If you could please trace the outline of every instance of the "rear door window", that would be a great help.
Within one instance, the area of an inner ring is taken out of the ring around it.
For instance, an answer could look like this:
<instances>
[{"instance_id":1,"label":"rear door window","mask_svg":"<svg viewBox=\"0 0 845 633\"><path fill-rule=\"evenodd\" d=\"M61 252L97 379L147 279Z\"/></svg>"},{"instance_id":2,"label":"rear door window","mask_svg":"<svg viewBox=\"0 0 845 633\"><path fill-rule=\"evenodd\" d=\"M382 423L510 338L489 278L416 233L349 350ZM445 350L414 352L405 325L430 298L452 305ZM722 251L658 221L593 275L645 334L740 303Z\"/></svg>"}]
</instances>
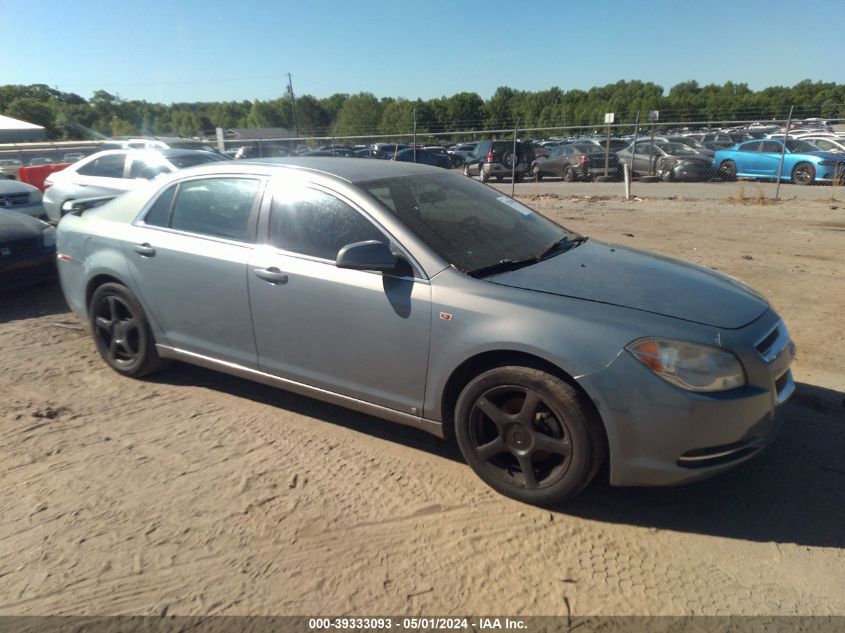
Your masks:
<instances>
[{"instance_id":1,"label":"rear door window","mask_svg":"<svg viewBox=\"0 0 845 633\"><path fill-rule=\"evenodd\" d=\"M171 213L170 228L183 231L239 241L251 241L250 221L256 197L260 184L259 179L227 177L192 180L181 183Z\"/></svg>"},{"instance_id":2,"label":"rear door window","mask_svg":"<svg viewBox=\"0 0 845 633\"><path fill-rule=\"evenodd\" d=\"M762 141L760 151L766 153L776 153L780 154L782 151L782 146L780 143L773 141Z\"/></svg>"},{"instance_id":3,"label":"rear door window","mask_svg":"<svg viewBox=\"0 0 845 633\"><path fill-rule=\"evenodd\" d=\"M171 185L161 194L149 209L144 218L144 223L148 225L163 227L169 226L171 208L174 196L178 185Z\"/></svg>"},{"instance_id":4,"label":"rear door window","mask_svg":"<svg viewBox=\"0 0 845 633\"><path fill-rule=\"evenodd\" d=\"M111 154L99 157L83 166L77 170L78 174L89 176L113 178L123 178L126 158L126 154L121 153L119 154Z\"/></svg>"}]
</instances>

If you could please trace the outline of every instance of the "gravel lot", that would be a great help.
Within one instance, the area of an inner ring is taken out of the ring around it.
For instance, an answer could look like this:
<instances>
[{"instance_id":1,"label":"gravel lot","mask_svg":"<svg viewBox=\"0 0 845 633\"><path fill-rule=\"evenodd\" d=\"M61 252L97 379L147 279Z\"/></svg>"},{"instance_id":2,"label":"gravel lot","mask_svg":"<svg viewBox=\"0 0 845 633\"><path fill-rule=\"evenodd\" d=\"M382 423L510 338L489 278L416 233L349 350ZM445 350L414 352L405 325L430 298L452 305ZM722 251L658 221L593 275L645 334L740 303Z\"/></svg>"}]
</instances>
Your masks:
<instances>
[{"instance_id":1,"label":"gravel lot","mask_svg":"<svg viewBox=\"0 0 845 633\"><path fill-rule=\"evenodd\" d=\"M845 206L825 201L832 188L802 188L823 200L789 200L776 205L728 203L723 200L623 200L597 198L598 185L585 184L591 199L556 197L551 183L523 200L583 234L693 260L742 279L766 293L790 326L799 350L795 368L799 391L785 409L786 423L778 439L763 456L730 473L703 483L667 489L613 489L599 479L573 503L550 512L511 501L493 493L462 463L457 449L422 433L270 388L178 364L145 382L121 378L101 362L83 325L68 312L58 287L49 284L0 296L0 614L515 614L845 614L845 327Z\"/></svg>"},{"instance_id":2,"label":"gravel lot","mask_svg":"<svg viewBox=\"0 0 845 633\"><path fill-rule=\"evenodd\" d=\"M736 182L640 182L631 183L631 195L643 198L706 199L723 201L729 198L756 200L761 197L774 200L777 186L775 182L756 181ZM517 195L529 195L549 193L586 196L586 195L624 197L624 182L579 182L567 183L559 179L545 179L539 183L526 180L517 184L515 190ZM779 198L784 201L822 201L845 202L845 188L838 186L819 185L815 186L804 186L782 183L779 192ZM498 188L510 194L512 184L506 180L504 183L491 183Z\"/></svg>"}]
</instances>

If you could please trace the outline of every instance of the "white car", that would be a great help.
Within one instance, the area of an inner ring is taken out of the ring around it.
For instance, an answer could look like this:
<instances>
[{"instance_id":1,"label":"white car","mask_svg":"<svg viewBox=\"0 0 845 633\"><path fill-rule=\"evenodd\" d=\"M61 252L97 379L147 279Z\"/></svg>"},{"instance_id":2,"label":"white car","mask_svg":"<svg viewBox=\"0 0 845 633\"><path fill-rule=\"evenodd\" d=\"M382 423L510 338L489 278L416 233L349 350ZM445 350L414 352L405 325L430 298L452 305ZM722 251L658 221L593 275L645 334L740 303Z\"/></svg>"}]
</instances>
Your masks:
<instances>
[{"instance_id":1,"label":"white car","mask_svg":"<svg viewBox=\"0 0 845 633\"><path fill-rule=\"evenodd\" d=\"M71 200L112 195L129 191L162 174L170 173L186 167L212 162L228 160L225 156L210 152L180 149L147 149L143 150L111 150L98 152L48 176L45 180L44 208L50 221L56 223L62 218L62 204Z\"/></svg>"},{"instance_id":2,"label":"white car","mask_svg":"<svg viewBox=\"0 0 845 633\"><path fill-rule=\"evenodd\" d=\"M818 136L804 136L801 140L809 141L818 147L823 151L841 153L845 153L845 137L837 136L820 135Z\"/></svg>"}]
</instances>

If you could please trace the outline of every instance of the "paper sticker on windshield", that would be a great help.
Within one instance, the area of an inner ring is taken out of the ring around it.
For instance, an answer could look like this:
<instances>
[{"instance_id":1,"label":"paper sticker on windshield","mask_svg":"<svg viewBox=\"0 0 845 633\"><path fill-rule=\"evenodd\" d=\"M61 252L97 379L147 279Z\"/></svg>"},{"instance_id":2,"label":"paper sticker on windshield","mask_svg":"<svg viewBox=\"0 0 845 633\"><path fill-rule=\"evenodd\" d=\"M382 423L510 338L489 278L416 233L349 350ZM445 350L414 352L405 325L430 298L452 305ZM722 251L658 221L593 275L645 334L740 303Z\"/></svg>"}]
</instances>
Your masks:
<instances>
[{"instance_id":1,"label":"paper sticker on windshield","mask_svg":"<svg viewBox=\"0 0 845 633\"><path fill-rule=\"evenodd\" d=\"M533 215L534 212L529 208L517 201L510 197L506 196L501 196L496 199L503 203L516 210L522 214L528 216Z\"/></svg>"}]
</instances>

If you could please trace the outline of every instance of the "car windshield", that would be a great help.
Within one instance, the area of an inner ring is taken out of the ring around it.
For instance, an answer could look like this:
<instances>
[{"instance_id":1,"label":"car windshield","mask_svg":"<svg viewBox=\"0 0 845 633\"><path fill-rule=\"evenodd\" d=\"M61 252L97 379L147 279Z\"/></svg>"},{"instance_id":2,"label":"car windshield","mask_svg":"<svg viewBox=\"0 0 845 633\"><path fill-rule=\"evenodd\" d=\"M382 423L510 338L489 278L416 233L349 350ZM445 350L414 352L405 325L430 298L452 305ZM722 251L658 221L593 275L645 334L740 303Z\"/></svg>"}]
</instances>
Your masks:
<instances>
[{"instance_id":1,"label":"car windshield","mask_svg":"<svg viewBox=\"0 0 845 633\"><path fill-rule=\"evenodd\" d=\"M228 160L226 157L209 152L207 153L200 153L182 154L166 157L171 164L180 169L201 164Z\"/></svg>"},{"instance_id":2,"label":"car windshield","mask_svg":"<svg viewBox=\"0 0 845 633\"><path fill-rule=\"evenodd\" d=\"M673 142L667 142L663 143L656 143L657 146L668 154L675 156L696 155L699 153L694 149L681 143Z\"/></svg>"},{"instance_id":3,"label":"car windshield","mask_svg":"<svg viewBox=\"0 0 845 633\"><path fill-rule=\"evenodd\" d=\"M786 146L789 151L794 153L797 152L812 152L819 151L819 149L811 143L806 141L800 140L796 140L788 139L786 142Z\"/></svg>"},{"instance_id":4,"label":"car windshield","mask_svg":"<svg viewBox=\"0 0 845 633\"><path fill-rule=\"evenodd\" d=\"M465 272L471 271L506 262L515 262L536 257L556 242L575 235L506 195L468 179L449 174L404 177L365 182L358 185L397 216L399 220L448 263Z\"/></svg>"}]
</instances>

